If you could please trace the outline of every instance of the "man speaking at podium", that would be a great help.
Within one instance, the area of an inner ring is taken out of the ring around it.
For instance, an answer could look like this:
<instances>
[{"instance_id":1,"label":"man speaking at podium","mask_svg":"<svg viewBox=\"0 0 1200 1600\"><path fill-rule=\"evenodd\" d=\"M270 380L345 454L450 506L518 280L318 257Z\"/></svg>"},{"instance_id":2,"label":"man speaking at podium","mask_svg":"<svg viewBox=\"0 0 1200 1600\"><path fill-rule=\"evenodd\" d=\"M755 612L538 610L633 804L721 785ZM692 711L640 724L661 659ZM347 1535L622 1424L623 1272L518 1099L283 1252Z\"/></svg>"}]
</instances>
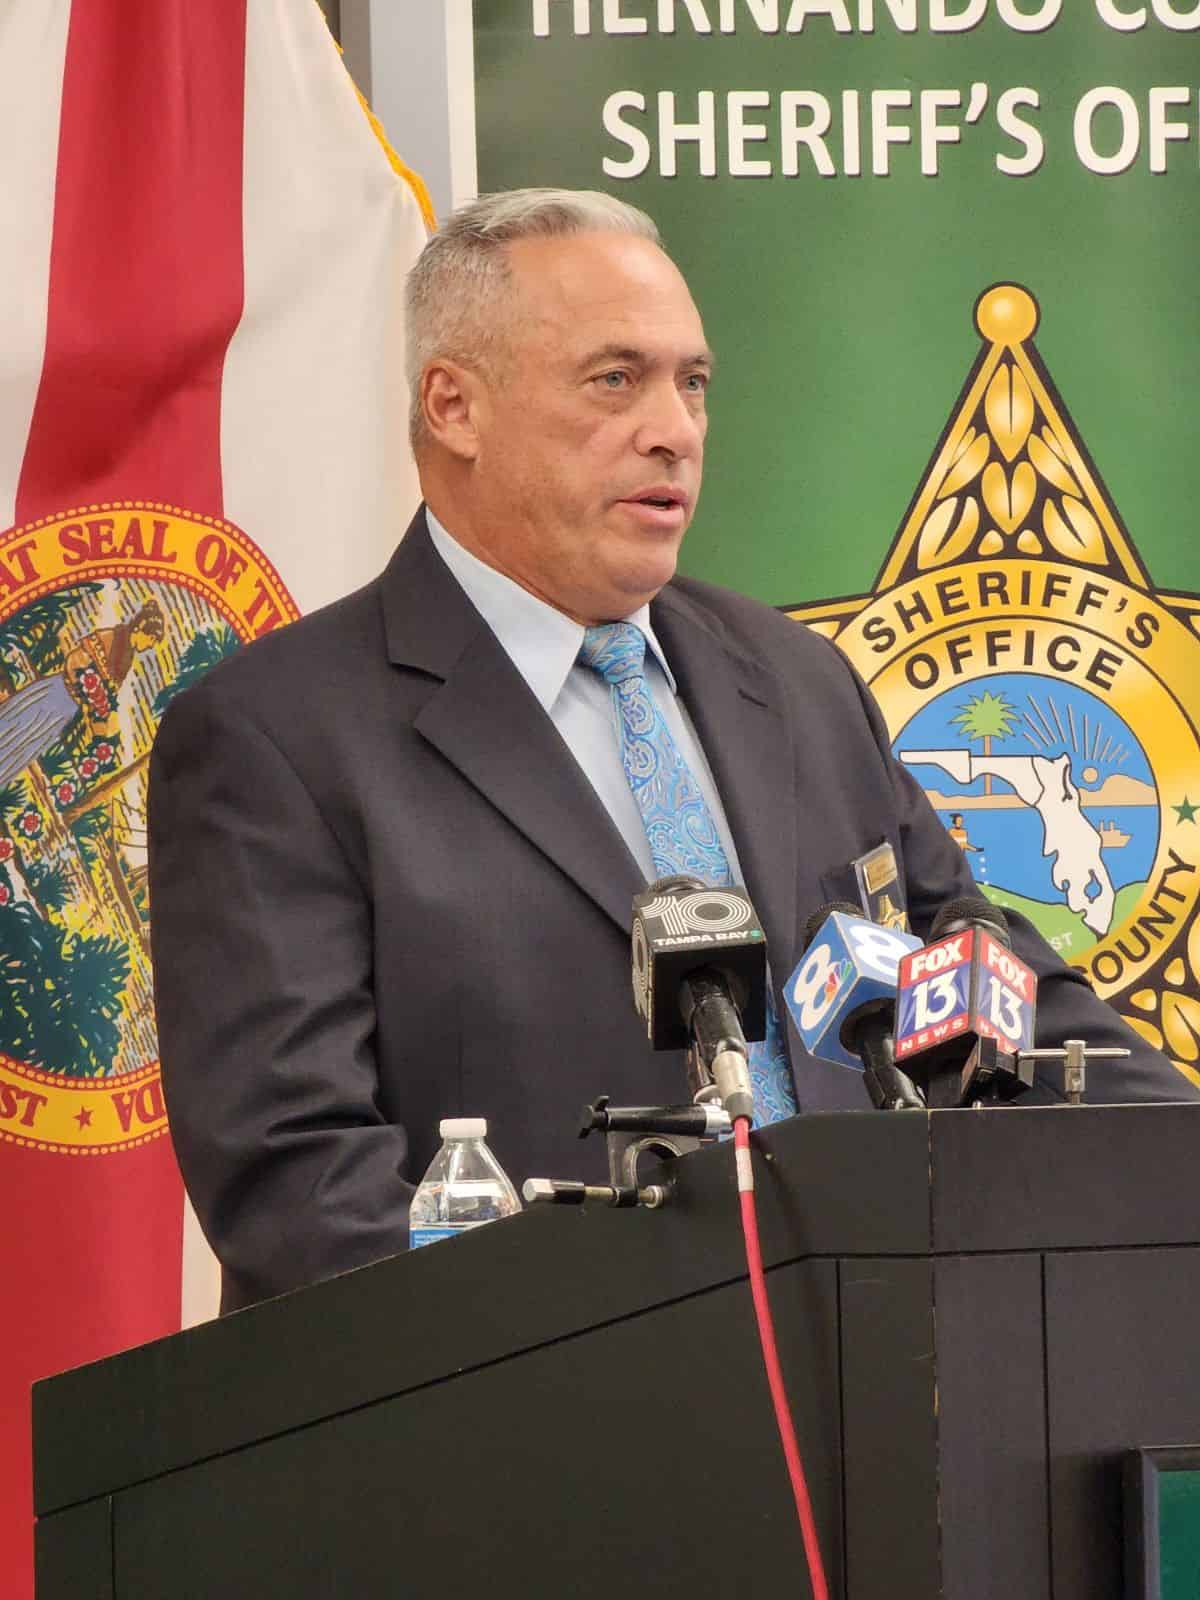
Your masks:
<instances>
[{"instance_id":1,"label":"man speaking at podium","mask_svg":"<svg viewBox=\"0 0 1200 1600\"><path fill-rule=\"evenodd\" d=\"M163 1068L175 1145L198 1215L223 1265L226 1310L403 1249L408 1197L436 1147L439 1117L486 1115L491 1145L510 1174L575 1173L602 1153L574 1140L581 1105L603 1092L624 1103L677 1103L687 1091L681 1058L650 1052L629 996L631 896L670 866L747 886L768 935L776 1022L754 1068L760 1121L815 1104L867 1105L855 1074L815 1061L783 1033L780 986L795 966L805 919L854 884L852 862L886 838L898 856L914 931L924 936L939 905L973 888L963 857L891 750L880 714L836 647L767 607L673 574L700 488L712 358L689 290L644 214L600 194L519 190L467 206L428 245L408 284L413 442L425 501L382 577L364 589L246 649L172 704L154 748L150 808L154 956ZM1014 917L1014 949L1039 973L1040 1044L1079 1033L1091 1043L1128 1045L1132 1059L1091 1070L1093 1099L1192 1099L1192 1089Z\"/></svg>"}]
</instances>

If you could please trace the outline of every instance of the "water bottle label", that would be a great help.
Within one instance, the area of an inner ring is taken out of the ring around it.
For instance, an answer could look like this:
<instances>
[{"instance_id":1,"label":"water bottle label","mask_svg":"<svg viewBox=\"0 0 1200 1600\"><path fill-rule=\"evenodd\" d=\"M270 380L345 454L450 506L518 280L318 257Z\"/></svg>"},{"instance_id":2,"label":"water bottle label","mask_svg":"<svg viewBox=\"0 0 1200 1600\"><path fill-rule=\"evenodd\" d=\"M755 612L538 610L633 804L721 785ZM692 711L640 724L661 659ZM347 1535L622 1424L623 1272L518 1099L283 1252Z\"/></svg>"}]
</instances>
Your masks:
<instances>
[{"instance_id":1,"label":"water bottle label","mask_svg":"<svg viewBox=\"0 0 1200 1600\"><path fill-rule=\"evenodd\" d=\"M415 1226L410 1229L410 1249L414 1249L446 1239L454 1238L477 1227L487 1225L484 1221L445 1225Z\"/></svg>"}]
</instances>

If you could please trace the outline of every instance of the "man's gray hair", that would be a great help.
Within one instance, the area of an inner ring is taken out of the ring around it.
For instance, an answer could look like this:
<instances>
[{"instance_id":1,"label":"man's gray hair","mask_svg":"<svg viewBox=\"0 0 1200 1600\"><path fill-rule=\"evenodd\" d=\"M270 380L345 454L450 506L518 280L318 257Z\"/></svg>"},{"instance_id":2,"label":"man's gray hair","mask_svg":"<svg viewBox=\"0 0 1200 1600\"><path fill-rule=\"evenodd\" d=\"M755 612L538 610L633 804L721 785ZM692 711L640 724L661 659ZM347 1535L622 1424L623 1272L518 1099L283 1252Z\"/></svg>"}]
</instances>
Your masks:
<instances>
[{"instance_id":1,"label":"man's gray hair","mask_svg":"<svg viewBox=\"0 0 1200 1600\"><path fill-rule=\"evenodd\" d=\"M599 191L527 188L486 195L452 213L428 243L407 278L406 301L407 374L410 396L410 438L416 447L427 433L421 401L421 377L429 361L442 356L469 366L483 366L510 329L504 301L513 280L506 247L517 239L536 237L563 237L592 232L615 232L637 236L662 247L654 220L639 209Z\"/></svg>"}]
</instances>

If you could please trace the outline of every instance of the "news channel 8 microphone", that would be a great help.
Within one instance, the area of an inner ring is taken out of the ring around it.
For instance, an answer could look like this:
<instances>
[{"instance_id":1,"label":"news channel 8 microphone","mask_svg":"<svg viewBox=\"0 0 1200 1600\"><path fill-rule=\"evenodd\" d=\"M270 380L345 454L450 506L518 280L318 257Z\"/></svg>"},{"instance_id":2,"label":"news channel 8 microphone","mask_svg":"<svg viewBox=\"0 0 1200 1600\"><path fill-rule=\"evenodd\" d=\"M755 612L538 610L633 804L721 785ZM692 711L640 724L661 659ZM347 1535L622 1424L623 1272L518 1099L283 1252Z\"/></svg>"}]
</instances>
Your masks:
<instances>
[{"instance_id":1,"label":"news channel 8 microphone","mask_svg":"<svg viewBox=\"0 0 1200 1600\"><path fill-rule=\"evenodd\" d=\"M691 1041L680 1006L680 987L689 974L706 967L714 968L725 978L748 1040L763 1039L766 1027L766 939L749 896L741 886L710 887L697 878L679 876L658 880L633 899L631 969L634 1003L646 1025L648 1040L655 1050L686 1049Z\"/></svg>"},{"instance_id":2,"label":"news channel 8 microphone","mask_svg":"<svg viewBox=\"0 0 1200 1600\"><path fill-rule=\"evenodd\" d=\"M833 910L820 926L784 991L786 1004L805 1047L813 1056L862 1071L863 1062L841 1039L843 1025L866 1006L881 1008L894 1004L898 970L902 958L920 947L920 940L910 933L882 926L854 913Z\"/></svg>"}]
</instances>

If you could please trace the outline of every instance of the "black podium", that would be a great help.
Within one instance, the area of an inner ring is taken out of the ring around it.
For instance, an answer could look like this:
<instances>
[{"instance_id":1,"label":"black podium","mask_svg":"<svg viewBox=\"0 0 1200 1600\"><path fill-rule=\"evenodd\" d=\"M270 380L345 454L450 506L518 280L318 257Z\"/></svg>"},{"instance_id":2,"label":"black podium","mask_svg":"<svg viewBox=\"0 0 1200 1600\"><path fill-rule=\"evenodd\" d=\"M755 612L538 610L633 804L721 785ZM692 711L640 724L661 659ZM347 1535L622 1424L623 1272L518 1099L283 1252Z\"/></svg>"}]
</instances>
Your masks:
<instances>
[{"instance_id":1,"label":"black podium","mask_svg":"<svg viewBox=\"0 0 1200 1600\"><path fill-rule=\"evenodd\" d=\"M38 1385L34 1398L38 1600L226 1600L230 1597L548 1597L809 1595L801 1548L756 1345L728 1147L678 1163L676 1202L660 1213L536 1209L458 1240L384 1262ZM834 1595L854 1600L1114 1600L1121 1594L1121 1455L1127 1447L1200 1441L1200 1105L811 1115L755 1135L763 1245L781 1347Z\"/></svg>"}]
</instances>

